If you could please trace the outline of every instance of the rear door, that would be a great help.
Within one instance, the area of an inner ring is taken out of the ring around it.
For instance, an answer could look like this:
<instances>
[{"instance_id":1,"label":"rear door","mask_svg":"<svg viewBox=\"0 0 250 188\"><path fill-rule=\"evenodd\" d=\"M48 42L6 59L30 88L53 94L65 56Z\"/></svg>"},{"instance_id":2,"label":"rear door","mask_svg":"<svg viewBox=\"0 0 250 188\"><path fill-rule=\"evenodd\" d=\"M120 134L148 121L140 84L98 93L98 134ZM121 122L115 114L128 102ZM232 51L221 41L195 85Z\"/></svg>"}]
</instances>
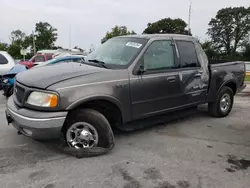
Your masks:
<instances>
[{"instance_id":1,"label":"rear door","mask_svg":"<svg viewBox=\"0 0 250 188\"><path fill-rule=\"evenodd\" d=\"M179 101L180 91L180 81L179 76L178 69L176 69L175 56L175 52L171 40L154 40L149 46L145 52L141 57L136 67L140 66L144 69L144 74L132 75L130 77L131 94L132 108L132 113L134 119L145 117L164 112L172 108L174 108L180 105Z\"/></svg>"},{"instance_id":2,"label":"rear door","mask_svg":"<svg viewBox=\"0 0 250 188\"><path fill-rule=\"evenodd\" d=\"M200 63L195 45L196 44L192 41L184 40L175 40L178 49L179 57L179 67L181 92L183 97L181 99L182 105L190 105L199 103L205 101L207 95L208 87L208 80L202 80L202 76L204 73L204 67L201 66L202 61Z\"/></svg>"}]
</instances>

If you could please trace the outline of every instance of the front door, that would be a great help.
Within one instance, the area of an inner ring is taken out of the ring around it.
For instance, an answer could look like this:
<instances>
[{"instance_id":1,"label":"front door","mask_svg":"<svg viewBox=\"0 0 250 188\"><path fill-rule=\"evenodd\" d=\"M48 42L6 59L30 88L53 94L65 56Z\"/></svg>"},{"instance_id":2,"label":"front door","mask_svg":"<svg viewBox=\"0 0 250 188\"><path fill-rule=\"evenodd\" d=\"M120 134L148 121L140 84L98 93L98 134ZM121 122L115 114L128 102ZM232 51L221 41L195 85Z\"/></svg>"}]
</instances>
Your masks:
<instances>
[{"instance_id":1,"label":"front door","mask_svg":"<svg viewBox=\"0 0 250 188\"><path fill-rule=\"evenodd\" d=\"M165 112L167 110L176 107L180 105L179 101L180 91L180 79L178 69L176 69L175 58L175 54L173 49L172 40L157 40L152 42L143 55L138 63L141 67L143 73L136 75L131 75L130 79L131 93L132 110L133 118L137 119Z\"/></svg>"}]
</instances>

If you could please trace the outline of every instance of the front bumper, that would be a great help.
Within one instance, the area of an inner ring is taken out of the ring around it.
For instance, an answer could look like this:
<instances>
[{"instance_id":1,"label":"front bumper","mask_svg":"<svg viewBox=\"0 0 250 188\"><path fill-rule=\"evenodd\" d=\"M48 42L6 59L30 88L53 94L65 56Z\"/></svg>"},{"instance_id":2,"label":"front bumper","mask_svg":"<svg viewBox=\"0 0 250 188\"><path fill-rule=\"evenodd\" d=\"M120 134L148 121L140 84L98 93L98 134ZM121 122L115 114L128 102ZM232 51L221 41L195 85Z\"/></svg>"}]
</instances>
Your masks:
<instances>
[{"instance_id":1,"label":"front bumper","mask_svg":"<svg viewBox=\"0 0 250 188\"><path fill-rule=\"evenodd\" d=\"M12 123L15 128L24 135L38 140L44 140L59 139L61 134L61 130L62 128L67 115L67 112L47 112L35 111L24 108L20 108L17 106L15 104L12 97L11 96L8 100L7 104L6 115L6 119L8 123Z\"/></svg>"}]
</instances>

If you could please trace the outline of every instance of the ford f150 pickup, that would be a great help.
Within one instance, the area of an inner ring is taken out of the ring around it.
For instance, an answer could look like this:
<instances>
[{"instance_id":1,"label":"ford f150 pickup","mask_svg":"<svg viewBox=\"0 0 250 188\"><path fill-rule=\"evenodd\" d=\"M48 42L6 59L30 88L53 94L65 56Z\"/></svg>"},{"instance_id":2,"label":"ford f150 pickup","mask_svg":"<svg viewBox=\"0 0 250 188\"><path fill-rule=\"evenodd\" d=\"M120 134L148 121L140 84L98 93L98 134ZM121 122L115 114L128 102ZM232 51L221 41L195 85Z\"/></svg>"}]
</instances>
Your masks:
<instances>
[{"instance_id":1,"label":"ford f150 pickup","mask_svg":"<svg viewBox=\"0 0 250 188\"><path fill-rule=\"evenodd\" d=\"M157 35L139 35L115 37L102 44L97 50L88 55L87 61L81 64L77 63L68 63L31 69L17 75L13 97L8 98L6 113L7 123L12 123L17 130L24 135L40 140L49 139L58 139L63 134L69 148L79 149L83 148L106 147L108 143L107 128L116 127L122 130L136 129L141 121L145 125L153 119L158 121L162 118L166 118L170 112L191 108L201 104L208 103L208 108L211 115L217 117L225 117L230 113L234 100L234 95L244 89L245 64L241 62L218 63L210 64L198 41L190 36L170 34L161 34Z\"/></svg>"}]
</instances>

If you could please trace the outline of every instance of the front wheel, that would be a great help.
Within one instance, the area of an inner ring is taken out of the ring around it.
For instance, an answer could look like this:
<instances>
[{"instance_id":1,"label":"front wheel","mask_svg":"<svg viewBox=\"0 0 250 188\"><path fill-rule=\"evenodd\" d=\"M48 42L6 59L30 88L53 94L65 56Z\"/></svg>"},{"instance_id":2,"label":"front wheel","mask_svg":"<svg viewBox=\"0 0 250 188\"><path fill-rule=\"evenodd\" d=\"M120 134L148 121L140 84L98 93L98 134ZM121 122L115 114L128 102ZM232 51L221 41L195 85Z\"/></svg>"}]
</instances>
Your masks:
<instances>
[{"instance_id":1,"label":"front wheel","mask_svg":"<svg viewBox=\"0 0 250 188\"><path fill-rule=\"evenodd\" d=\"M222 88L217 97L215 101L208 104L209 113L213 116L216 117L225 117L231 112L234 101L234 94L231 88L230 88L226 86Z\"/></svg>"},{"instance_id":2,"label":"front wheel","mask_svg":"<svg viewBox=\"0 0 250 188\"><path fill-rule=\"evenodd\" d=\"M102 114L95 110L89 109L80 109L74 111L67 117L66 124L64 131L64 135L67 143L69 147L76 149L92 148L97 147L108 148L110 145L110 134L114 134L109 132L111 129L108 121Z\"/></svg>"}]
</instances>

